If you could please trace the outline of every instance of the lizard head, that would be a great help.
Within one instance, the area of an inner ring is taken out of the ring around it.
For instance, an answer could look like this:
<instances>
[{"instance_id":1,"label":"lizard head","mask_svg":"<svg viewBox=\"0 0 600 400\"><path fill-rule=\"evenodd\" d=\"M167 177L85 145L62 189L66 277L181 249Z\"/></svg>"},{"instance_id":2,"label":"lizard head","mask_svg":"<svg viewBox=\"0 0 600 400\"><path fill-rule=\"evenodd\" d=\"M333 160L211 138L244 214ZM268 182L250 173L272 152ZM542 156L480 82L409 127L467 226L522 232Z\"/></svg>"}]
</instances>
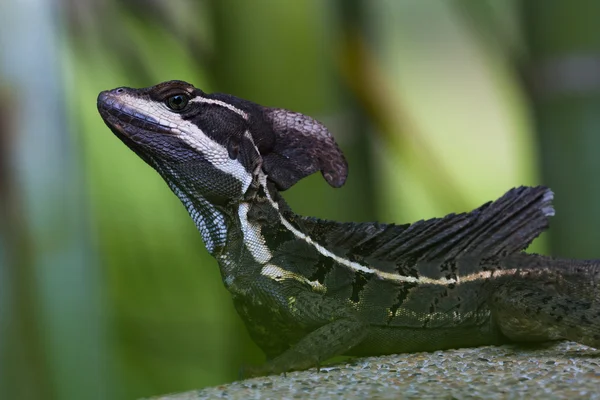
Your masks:
<instances>
[{"instance_id":1,"label":"lizard head","mask_svg":"<svg viewBox=\"0 0 600 400\"><path fill-rule=\"evenodd\" d=\"M99 93L97 104L99 112L107 125L128 147L159 172L190 211L222 208L242 201L246 193L257 179L264 176L279 190L285 190L303 178L319 170L330 185L336 187L343 185L347 175L347 164L334 139L323 125L308 116L286 110L266 107L226 94L208 94L186 82L168 81L148 88L136 89L123 87ZM215 218L212 214L205 218Z\"/></svg>"},{"instance_id":2,"label":"lizard head","mask_svg":"<svg viewBox=\"0 0 600 400\"><path fill-rule=\"evenodd\" d=\"M322 124L308 116L282 109L265 107L227 94L207 94L188 83L180 81L168 81L149 88L137 89L123 87L112 90L101 92L98 98L98 109L103 119L115 134L143 159L157 169L185 165L194 169L195 179L203 181L209 186L225 180L230 183L214 190L227 197L234 195L240 196L248 187L258 166L262 168L264 172L280 191L287 189L301 179L320 170L327 182L335 188L344 184L347 174L347 165L343 155L329 132Z\"/></svg>"}]
</instances>

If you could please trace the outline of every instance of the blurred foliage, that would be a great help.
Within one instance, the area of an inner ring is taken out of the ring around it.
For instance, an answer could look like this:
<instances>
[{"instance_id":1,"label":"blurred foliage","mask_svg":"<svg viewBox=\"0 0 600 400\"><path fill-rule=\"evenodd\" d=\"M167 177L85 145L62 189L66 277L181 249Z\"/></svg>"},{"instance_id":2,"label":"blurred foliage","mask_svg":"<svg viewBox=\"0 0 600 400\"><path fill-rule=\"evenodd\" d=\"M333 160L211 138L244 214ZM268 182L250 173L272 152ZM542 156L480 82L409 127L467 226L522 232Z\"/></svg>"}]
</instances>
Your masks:
<instances>
[{"instance_id":1,"label":"blurred foliage","mask_svg":"<svg viewBox=\"0 0 600 400\"><path fill-rule=\"evenodd\" d=\"M308 177L284 194L297 213L339 220L373 220L405 222L469 210L515 186L550 182L556 187L558 214L564 216L561 240L580 241L577 229L597 202L598 185L583 185L596 168L594 128L599 125L596 98L571 96L562 102L539 100L526 84L533 64L575 50L596 51L597 40L573 33L572 26L590 29L599 12L594 5L570 7L570 17L564 25L560 2L502 0L427 2L416 0L389 1L343 0L203 0L109 0L35 1L2 5L0 39L0 217L0 317L1 387L13 390L21 398L133 398L220 384L236 379L240 365L263 362L263 356L248 337L223 286L215 261L207 254L189 216L158 175L111 134L98 116L94 102L99 91L120 86L147 86L170 79L186 80L207 91L223 91L266 105L284 107L315 116L328 125L348 158L351 173L344 189L332 190L319 175ZM599 222L590 218L585 244L567 255L593 257ZM78 256L55 260L56 244L58 240ZM35 6L37 17L49 26L28 27ZM571 139L580 123L586 134L575 146ZM61 116L52 131L45 118L48 112ZM534 137L530 103L542 129ZM538 176L538 138L540 145L545 177ZM32 167L32 161L47 158L61 163ZM557 176L583 189L576 196ZM565 147L572 151L565 161L554 162ZM28 25L27 36L14 38L10 34ZM11 108L13 96L32 106ZM28 76L35 76L33 90L25 91ZM52 46L41 48L41 38L53 38ZM45 204L33 215L29 204ZM570 166L586 165L573 176ZM543 244L538 240L532 250L543 251ZM47 176L52 185L38 183Z\"/></svg>"},{"instance_id":2,"label":"blurred foliage","mask_svg":"<svg viewBox=\"0 0 600 400\"><path fill-rule=\"evenodd\" d=\"M598 258L598 247L600 220L600 211L596 211L600 202L600 188L596 176L600 168L600 158L596 155L600 147L600 36L597 31L600 14L600 2L589 0L581 0L575 8L563 2L552 0L548 2L524 2L522 6L525 36L530 53L523 67L531 96L541 159L541 170L545 183L556 192L555 206L558 211L552 222L553 230L550 238L552 252L563 257Z\"/></svg>"}]
</instances>

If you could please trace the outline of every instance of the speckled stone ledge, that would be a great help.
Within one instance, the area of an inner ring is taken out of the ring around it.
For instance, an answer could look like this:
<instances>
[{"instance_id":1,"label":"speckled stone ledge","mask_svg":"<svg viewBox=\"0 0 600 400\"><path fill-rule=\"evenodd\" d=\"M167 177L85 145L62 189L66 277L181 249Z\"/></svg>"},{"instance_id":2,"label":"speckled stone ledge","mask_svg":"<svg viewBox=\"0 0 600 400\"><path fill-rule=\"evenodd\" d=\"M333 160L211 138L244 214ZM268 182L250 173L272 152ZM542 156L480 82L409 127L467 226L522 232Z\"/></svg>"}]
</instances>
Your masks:
<instances>
[{"instance_id":1,"label":"speckled stone ledge","mask_svg":"<svg viewBox=\"0 0 600 400\"><path fill-rule=\"evenodd\" d=\"M319 373L314 369L277 376L262 377L184 393L156 397L152 400L244 399L387 399L410 398L463 399L479 398L494 399L537 399L600 399L600 351L569 342L562 342L544 347L531 348L516 346L495 346L422 353L404 354L377 357L359 358L323 369Z\"/></svg>"}]
</instances>

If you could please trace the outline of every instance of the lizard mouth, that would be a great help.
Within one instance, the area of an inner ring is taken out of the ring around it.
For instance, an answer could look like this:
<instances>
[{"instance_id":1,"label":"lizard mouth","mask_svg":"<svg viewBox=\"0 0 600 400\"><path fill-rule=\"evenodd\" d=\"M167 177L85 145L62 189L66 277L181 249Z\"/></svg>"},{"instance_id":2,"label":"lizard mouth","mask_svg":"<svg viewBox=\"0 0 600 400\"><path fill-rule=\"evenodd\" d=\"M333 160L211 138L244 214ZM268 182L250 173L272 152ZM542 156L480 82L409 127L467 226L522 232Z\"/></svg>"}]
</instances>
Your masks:
<instances>
[{"instance_id":1,"label":"lizard mouth","mask_svg":"<svg viewBox=\"0 0 600 400\"><path fill-rule=\"evenodd\" d=\"M141 113L134 107L127 104L123 97L127 95L124 89L114 89L116 90L104 91L99 94L97 101L97 107L101 116L105 122L113 132L132 138L139 135L140 132L149 132L157 134L172 134L172 128L160 124L158 120L146 114Z\"/></svg>"}]
</instances>

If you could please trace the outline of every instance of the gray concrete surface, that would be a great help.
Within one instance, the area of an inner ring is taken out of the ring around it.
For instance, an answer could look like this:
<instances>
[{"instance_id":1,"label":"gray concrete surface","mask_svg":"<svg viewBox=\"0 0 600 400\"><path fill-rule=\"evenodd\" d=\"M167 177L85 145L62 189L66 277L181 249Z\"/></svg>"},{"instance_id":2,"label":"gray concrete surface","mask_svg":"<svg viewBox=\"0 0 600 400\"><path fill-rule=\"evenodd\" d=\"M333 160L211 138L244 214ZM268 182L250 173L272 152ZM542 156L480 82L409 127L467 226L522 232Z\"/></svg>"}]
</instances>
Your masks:
<instances>
[{"instance_id":1,"label":"gray concrete surface","mask_svg":"<svg viewBox=\"0 0 600 400\"><path fill-rule=\"evenodd\" d=\"M184 393L156 397L152 400L247 399L473 399L600 399L600 351L569 342L562 342L550 345L533 347L512 346L486 347L352 359L347 362L323 368L318 372L314 369L282 375L250 379Z\"/></svg>"}]
</instances>

